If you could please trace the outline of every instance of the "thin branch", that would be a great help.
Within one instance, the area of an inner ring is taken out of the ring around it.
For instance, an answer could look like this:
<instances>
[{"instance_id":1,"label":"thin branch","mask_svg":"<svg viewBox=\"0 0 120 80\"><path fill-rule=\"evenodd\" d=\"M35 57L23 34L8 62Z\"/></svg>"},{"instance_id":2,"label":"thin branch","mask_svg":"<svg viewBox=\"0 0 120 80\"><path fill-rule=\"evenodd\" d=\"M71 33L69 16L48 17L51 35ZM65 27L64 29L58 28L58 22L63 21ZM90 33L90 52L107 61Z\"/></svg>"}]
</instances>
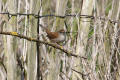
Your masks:
<instances>
[{"instance_id":1,"label":"thin branch","mask_svg":"<svg viewBox=\"0 0 120 80\"><path fill-rule=\"evenodd\" d=\"M16 32L0 32L0 34L9 35L17 37L28 40L28 41L32 41L35 42L40 43L51 46L64 52L64 54L65 52L67 56L79 57L84 59L88 59L86 57L82 57L78 55L72 53L72 52L65 49L61 46L57 44L49 42L39 40L35 38L25 36Z\"/></svg>"},{"instance_id":2,"label":"thin branch","mask_svg":"<svg viewBox=\"0 0 120 80\"><path fill-rule=\"evenodd\" d=\"M7 75L7 69L4 64L3 61L2 57L1 59L0 57L0 63L3 67Z\"/></svg>"},{"instance_id":3,"label":"thin branch","mask_svg":"<svg viewBox=\"0 0 120 80\"><path fill-rule=\"evenodd\" d=\"M67 77L65 78L68 78L70 80L70 79L67 75L67 74L62 71L61 73Z\"/></svg>"},{"instance_id":4,"label":"thin branch","mask_svg":"<svg viewBox=\"0 0 120 80\"><path fill-rule=\"evenodd\" d=\"M120 23L120 20L114 20L103 17L99 16L97 17L90 15L82 15L78 14L80 15L74 14L67 14L63 16L58 15L50 14L39 16L40 15L29 13L31 14L27 13L28 14L24 13L14 13L4 12L0 12L0 14L7 15L10 17L11 16L16 16L20 15L27 16L34 16L35 18L39 18L50 17L54 17L63 18L63 19L67 17L74 17L78 16L80 18L85 18L96 19L96 18L104 21L108 21L107 20L111 23L115 24L116 23ZM87 22L86 20L85 22ZM89 20L88 22L90 22Z\"/></svg>"},{"instance_id":5,"label":"thin branch","mask_svg":"<svg viewBox=\"0 0 120 80\"><path fill-rule=\"evenodd\" d=\"M81 18L92 18L93 20L94 16L86 15L80 15L72 14L68 14L63 16L51 14L43 15L42 16L35 14L29 13L31 14L27 13L28 14L24 13L14 13L4 12L0 12L0 14L5 14L3 15L7 14L5 15L16 16L20 15L29 16L33 16L37 18L50 17L57 17L61 18L72 17L76 17L77 16Z\"/></svg>"},{"instance_id":6,"label":"thin branch","mask_svg":"<svg viewBox=\"0 0 120 80\"><path fill-rule=\"evenodd\" d=\"M85 74L74 69L71 69L74 71L78 73L83 76L88 76L90 73Z\"/></svg>"}]
</instances>

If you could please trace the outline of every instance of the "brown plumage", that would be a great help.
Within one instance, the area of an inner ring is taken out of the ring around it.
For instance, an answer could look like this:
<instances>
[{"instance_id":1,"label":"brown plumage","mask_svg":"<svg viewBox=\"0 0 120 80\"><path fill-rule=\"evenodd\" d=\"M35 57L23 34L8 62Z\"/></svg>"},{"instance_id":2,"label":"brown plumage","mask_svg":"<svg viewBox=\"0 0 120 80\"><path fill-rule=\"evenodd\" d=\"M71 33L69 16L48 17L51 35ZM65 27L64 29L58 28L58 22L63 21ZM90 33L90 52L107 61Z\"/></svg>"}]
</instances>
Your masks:
<instances>
[{"instance_id":1,"label":"brown plumage","mask_svg":"<svg viewBox=\"0 0 120 80\"><path fill-rule=\"evenodd\" d=\"M40 23L40 26L44 29L47 34L47 37L53 42L57 42L57 43L59 42L63 42L65 39L65 33L64 29L59 30L58 32L52 32L48 29L45 27L43 27Z\"/></svg>"}]
</instances>

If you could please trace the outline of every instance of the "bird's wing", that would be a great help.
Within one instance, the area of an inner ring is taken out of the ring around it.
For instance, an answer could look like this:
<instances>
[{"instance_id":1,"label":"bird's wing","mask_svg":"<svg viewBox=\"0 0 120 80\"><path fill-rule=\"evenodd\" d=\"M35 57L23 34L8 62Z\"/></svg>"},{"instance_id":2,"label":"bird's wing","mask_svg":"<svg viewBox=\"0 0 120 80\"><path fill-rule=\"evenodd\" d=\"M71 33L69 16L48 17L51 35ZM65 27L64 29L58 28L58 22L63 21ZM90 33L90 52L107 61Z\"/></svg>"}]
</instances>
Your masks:
<instances>
[{"instance_id":1,"label":"bird's wing","mask_svg":"<svg viewBox=\"0 0 120 80\"><path fill-rule=\"evenodd\" d=\"M51 39L53 39L57 38L59 34L56 32L51 32L48 34L47 32L47 37Z\"/></svg>"}]
</instances>

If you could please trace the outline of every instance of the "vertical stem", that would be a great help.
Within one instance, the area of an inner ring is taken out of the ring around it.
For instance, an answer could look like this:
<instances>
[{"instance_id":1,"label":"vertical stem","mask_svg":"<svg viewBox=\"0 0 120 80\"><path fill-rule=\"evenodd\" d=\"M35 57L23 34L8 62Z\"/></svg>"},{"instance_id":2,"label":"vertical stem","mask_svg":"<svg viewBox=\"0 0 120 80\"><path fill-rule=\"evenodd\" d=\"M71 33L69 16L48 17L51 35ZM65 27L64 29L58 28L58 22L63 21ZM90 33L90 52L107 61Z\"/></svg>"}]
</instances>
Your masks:
<instances>
[{"instance_id":1,"label":"vertical stem","mask_svg":"<svg viewBox=\"0 0 120 80\"><path fill-rule=\"evenodd\" d=\"M37 47L37 79L39 80L40 75L39 70L40 72L39 67L39 43L36 43ZM39 41L39 19L38 17L37 28L37 34L38 34L37 38ZM39 16L39 11L38 14Z\"/></svg>"},{"instance_id":2,"label":"vertical stem","mask_svg":"<svg viewBox=\"0 0 120 80\"><path fill-rule=\"evenodd\" d=\"M37 47L37 79L40 80L40 76L41 76L41 80L43 80L42 77L42 71L40 70L41 66L40 65L42 61L41 62L42 58L40 53L39 44L40 43L36 43ZM38 34L37 38L39 41L39 22L40 24L39 20L40 21L38 16L37 28L37 34ZM38 14L39 16L40 11L39 10Z\"/></svg>"}]
</instances>

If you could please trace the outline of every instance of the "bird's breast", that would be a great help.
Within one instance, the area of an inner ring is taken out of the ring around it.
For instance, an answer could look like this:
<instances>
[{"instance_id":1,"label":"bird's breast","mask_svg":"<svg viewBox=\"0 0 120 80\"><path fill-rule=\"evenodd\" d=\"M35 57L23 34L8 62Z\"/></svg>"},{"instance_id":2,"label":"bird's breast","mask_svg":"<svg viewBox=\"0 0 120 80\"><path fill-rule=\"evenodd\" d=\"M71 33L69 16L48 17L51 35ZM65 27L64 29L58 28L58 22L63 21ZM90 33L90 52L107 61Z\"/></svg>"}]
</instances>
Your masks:
<instances>
[{"instance_id":1,"label":"bird's breast","mask_svg":"<svg viewBox=\"0 0 120 80\"><path fill-rule=\"evenodd\" d=\"M63 34L59 34L59 37L52 39L53 42L61 42L65 41L65 35Z\"/></svg>"}]
</instances>

